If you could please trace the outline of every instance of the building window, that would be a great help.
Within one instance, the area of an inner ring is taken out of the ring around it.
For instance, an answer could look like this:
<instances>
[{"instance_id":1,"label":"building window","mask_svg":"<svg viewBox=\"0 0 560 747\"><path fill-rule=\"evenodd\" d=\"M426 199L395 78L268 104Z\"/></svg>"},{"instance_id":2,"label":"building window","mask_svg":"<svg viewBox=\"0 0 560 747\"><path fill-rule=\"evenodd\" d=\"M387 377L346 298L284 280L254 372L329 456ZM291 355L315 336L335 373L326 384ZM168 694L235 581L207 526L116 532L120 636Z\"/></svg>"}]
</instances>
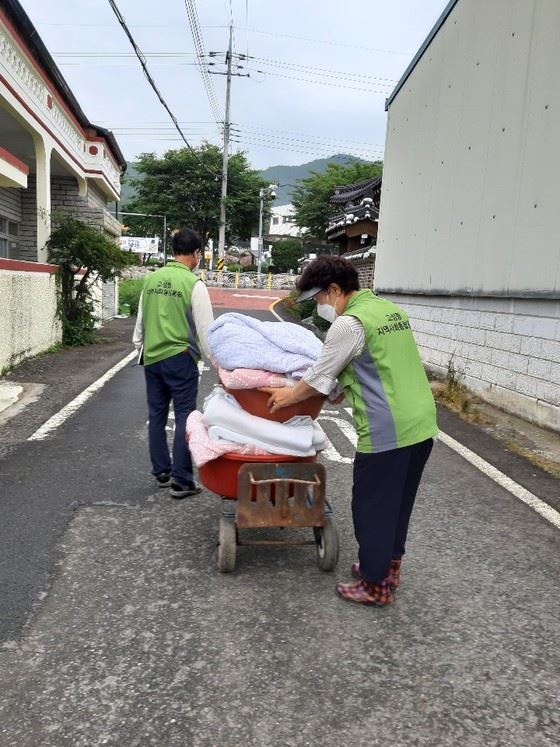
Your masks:
<instances>
[{"instance_id":1,"label":"building window","mask_svg":"<svg viewBox=\"0 0 560 747\"><path fill-rule=\"evenodd\" d=\"M13 257L17 251L17 242L15 239L19 234L19 224L0 216L0 257L5 258Z\"/></svg>"},{"instance_id":2,"label":"building window","mask_svg":"<svg viewBox=\"0 0 560 747\"><path fill-rule=\"evenodd\" d=\"M292 217L290 216L283 216L283 223L286 224L292 223Z\"/></svg>"},{"instance_id":3,"label":"building window","mask_svg":"<svg viewBox=\"0 0 560 747\"><path fill-rule=\"evenodd\" d=\"M273 216L272 219L272 224L274 225L278 225L280 221L280 218L277 216Z\"/></svg>"}]
</instances>

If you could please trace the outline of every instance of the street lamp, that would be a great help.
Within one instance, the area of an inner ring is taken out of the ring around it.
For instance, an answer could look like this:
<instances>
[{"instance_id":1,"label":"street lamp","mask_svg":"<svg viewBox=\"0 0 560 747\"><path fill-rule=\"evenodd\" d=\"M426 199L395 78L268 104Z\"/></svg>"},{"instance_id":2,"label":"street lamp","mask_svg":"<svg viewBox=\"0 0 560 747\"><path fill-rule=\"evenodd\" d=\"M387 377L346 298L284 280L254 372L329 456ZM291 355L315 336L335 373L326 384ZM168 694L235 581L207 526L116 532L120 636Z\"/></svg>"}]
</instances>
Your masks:
<instances>
[{"instance_id":1,"label":"street lamp","mask_svg":"<svg viewBox=\"0 0 560 747\"><path fill-rule=\"evenodd\" d=\"M259 210L259 221L258 244L258 258L257 265L258 281L260 286L262 265L263 247L263 219L264 203L265 199L275 199L276 195L275 189L277 185L271 184L267 187L261 188L259 192L260 203Z\"/></svg>"}]
</instances>

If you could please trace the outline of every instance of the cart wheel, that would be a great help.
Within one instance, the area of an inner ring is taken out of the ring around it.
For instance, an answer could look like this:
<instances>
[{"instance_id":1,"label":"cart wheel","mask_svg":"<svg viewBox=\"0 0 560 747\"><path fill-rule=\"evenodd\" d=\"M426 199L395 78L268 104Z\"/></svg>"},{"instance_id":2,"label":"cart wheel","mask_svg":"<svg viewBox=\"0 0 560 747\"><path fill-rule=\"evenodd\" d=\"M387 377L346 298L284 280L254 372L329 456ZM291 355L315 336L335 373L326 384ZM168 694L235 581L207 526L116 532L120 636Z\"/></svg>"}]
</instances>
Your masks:
<instances>
[{"instance_id":1,"label":"cart wheel","mask_svg":"<svg viewBox=\"0 0 560 747\"><path fill-rule=\"evenodd\" d=\"M219 525L218 567L220 571L225 573L235 571L236 555L237 537L236 533L235 520L232 518L221 517Z\"/></svg>"},{"instance_id":2,"label":"cart wheel","mask_svg":"<svg viewBox=\"0 0 560 747\"><path fill-rule=\"evenodd\" d=\"M330 571L334 570L338 562L339 550L338 536L335 522L330 516L326 516L324 526L314 528L317 556L317 562L320 568L325 571Z\"/></svg>"}]
</instances>

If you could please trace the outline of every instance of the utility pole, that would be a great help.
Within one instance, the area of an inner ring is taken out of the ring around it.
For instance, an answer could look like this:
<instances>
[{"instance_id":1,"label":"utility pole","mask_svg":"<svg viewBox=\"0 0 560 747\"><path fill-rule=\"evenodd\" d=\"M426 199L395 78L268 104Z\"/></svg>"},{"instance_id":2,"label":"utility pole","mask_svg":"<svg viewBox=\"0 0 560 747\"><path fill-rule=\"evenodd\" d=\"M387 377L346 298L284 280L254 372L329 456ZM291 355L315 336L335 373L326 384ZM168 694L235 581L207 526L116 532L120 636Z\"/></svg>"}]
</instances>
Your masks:
<instances>
[{"instance_id":1,"label":"utility pole","mask_svg":"<svg viewBox=\"0 0 560 747\"><path fill-rule=\"evenodd\" d=\"M226 211L227 186L230 131L230 102L232 71L232 44L233 28L230 23L229 39L229 43L227 55L227 66L225 116L223 139L223 157L222 174L219 233L218 252L219 259L223 258L225 254Z\"/></svg>"}]
</instances>

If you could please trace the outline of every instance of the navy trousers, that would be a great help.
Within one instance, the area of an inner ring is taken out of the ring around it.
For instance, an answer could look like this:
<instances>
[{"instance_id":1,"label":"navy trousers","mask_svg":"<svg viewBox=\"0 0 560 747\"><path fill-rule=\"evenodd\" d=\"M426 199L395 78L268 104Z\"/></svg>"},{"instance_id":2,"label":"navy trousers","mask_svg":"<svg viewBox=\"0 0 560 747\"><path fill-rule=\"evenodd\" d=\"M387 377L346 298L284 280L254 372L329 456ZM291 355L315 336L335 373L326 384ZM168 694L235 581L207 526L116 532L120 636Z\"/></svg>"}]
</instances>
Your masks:
<instances>
[{"instance_id":1,"label":"navy trousers","mask_svg":"<svg viewBox=\"0 0 560 747\"><path fill-rule=\"evenodd\" d=\"M360 574L365 581L376 583L387 577L391 559L400 559L404 555L409 523L417 492L424 468L433 447L433 440L429 439L417 444L379 453L357 453L354 461L352 509L355 536L359 546Z\"/></svg>"},{"instance_id":2,"label":"navy trousers","mask_svg":"<svg viewBox=\"0 0 560 747\"><path fill-rule=\"evenodd\" d=\"M149 449L152 466L152 474L171 473L174 480L183 486L193 481L192 459L186 442L186 421L189 414L196 408L199 374L197 364L188 352L184 352L144 367L146 381L149 416ZM173 456L171 460L168 446L166 428L171 400L173 404L175 419L175 429L173 447Z\"/></svg>"}]
</instances>

